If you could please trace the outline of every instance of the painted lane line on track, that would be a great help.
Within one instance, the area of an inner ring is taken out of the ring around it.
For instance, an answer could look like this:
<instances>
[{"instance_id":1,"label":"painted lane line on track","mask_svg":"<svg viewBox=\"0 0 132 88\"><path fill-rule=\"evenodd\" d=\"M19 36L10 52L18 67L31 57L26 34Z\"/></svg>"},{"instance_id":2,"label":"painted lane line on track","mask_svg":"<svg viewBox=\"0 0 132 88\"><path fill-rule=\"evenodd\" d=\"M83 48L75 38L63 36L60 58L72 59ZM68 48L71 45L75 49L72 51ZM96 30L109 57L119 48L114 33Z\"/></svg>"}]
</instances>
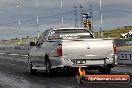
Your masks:
<instances>
[{"instance_id":1,"label":"painted lane line on track","mask_svg":"<svg viewBox=\"0 0 132 88\"><path fill-rule=\"evenodd\" d=\"M28 57L28 55L24 55L16 54L10 54L8 55L14 56L18 56L18 55L26 57Z\"/></svg>"},{"instance_id":2,"label":"painted lane line on track","mask_svg":"<svg viewBox=\"0 0 132 88\"><path fill-rule=\"evenodd\" d=\"M28 57L28 55L20 55L23 56Z\"/></svg>"},{"instance_id":3,"label":"painted lane line on track","mask_svg":"<svg viewBox=\"0 0 132 88\"><path fill-rule=\"evenodd\" d=\"M7 54L5 53L0 53L0 55Z\"/></svg>"},{"instance_id":4,"label":"painted lane line on track","mask_svg":"<svg viewBox=\"0 0 132 88\"><path fill-rule=\"evenodd\" d=\"M126 67L126 65L118 65L118 67Z\"/></svg>"},{"instance_id":5,"label":"painted lane line on track","mask_svg":"<svg viewBox=\"0 0 132 88\"><path fill-rule=\"evenodd\" d=\"M15 56L20 55L18 54L10 54L8 55Z\"/></svg>"}]
</instances>

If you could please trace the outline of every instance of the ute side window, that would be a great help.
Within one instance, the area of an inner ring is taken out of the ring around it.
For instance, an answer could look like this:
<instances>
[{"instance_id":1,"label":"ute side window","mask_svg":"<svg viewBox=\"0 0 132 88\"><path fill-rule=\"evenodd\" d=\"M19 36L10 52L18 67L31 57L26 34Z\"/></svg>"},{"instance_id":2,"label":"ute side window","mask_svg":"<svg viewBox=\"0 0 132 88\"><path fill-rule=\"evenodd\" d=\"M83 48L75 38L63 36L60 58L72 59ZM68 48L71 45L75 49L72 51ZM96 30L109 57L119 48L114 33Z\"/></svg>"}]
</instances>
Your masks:
<instances>
[{"instance_id":1,"label":"ute side window","mask_svg":"<svg viewBox=\"0 0 132 88\"><path fill-rule=\"evenodd\" d=\"M49 30L46 30L46 32L45 30L39 38L36 44L38 46L42 45L43 43L47 41L47 37Z\"/></svg>"},{"instance_id":2,"label":"ute side window","mask_svg":"<svg viewBox=\"0 0 132 88\"><path fill-rule=\"evenodd\" d=\"M42 41L42 37L41 35L36 43L37 46L39 46L44 43Z\"/></svg>"}]
</instances>

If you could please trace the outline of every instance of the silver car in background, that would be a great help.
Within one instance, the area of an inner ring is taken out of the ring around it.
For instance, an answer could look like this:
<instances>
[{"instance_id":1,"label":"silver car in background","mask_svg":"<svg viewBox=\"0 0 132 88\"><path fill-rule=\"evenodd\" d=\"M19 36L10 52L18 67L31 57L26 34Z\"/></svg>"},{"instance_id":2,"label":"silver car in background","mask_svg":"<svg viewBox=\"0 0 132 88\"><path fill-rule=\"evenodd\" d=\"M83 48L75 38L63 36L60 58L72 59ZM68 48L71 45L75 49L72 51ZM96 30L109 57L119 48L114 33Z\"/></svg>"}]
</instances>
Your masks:
<instances>
[{"instance_id":1,"label":"silver car in background","mask_svg":"<svg viewBox=\"0 0 132 88\"><path fill-rule=\"evenodd\" d=\"M67 69L71 69L75 68L82 67L85 69L92 69L96 70L98 69L100 73L110 73L111 69L112 68L117 65L117 58L116 51L116 47L114 44L112 39L100 39L94 38L94 36L90 30L83 28L60 28L56 29L51 29L44 31L36 43L32 42L29 44L34 47L29 51L28 56L28 68L30 73L34 73L38 71L36 70L45 70L48 75L50 75L52 74L54 70Z\"/></svg>"}]
</instances>

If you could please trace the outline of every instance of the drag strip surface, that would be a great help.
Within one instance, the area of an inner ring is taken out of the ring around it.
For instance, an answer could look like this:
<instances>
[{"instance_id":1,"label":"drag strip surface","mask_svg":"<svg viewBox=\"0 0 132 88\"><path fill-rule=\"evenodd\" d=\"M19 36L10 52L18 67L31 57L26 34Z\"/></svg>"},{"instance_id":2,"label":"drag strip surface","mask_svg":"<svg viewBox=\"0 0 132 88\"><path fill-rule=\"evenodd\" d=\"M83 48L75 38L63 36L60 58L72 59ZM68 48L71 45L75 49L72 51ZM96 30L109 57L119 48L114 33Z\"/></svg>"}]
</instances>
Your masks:
<instances>
[{"instance_id":1,"label":"drag strip surface","mask_svg":"<svg viewBox=\"0 0 132 88\"><path fill-rule=\"evenodd\" d=\"M61 72L57 74L56 74L52 77L46 77L46 76L45 72L39 71L37 74L33 75L29 74L27 68L27 52L23 51L1 51L0 53L6 53L4 54L0 54L0 88L113 88L132 88L132 83L128 84L84 84L82 85L77 83L76 76L77 75L71 75L70 73L66 72ZM112 72L113 73L129 73L131 76L132 72L132 66L127 66L123 65L125 66L120 66L113 69ZM87 74L96 74L99 72L97 71L87 71ZM17 55L9 55L11 54L19 54Z\"/></svg>"}]
</instances>

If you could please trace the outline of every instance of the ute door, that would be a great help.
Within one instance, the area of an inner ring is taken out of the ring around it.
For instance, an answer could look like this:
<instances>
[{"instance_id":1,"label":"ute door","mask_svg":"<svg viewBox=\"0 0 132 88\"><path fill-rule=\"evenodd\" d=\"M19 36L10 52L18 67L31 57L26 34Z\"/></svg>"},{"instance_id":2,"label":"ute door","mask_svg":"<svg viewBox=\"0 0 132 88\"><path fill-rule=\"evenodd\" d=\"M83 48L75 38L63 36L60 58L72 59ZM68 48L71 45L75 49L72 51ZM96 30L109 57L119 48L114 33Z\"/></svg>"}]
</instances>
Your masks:
<instances>
[{"instance_id":1,"label":"ute door","mask_svg":"<svg viewBox=\"0 0 132 88\"><path fill-rule=\"evenodd\" d=\"M37 42L35 47L32 49L31 54L31 58L33 66L34 67L37 69L46 70L44 69L45 65L45 50L44 52L45 48L44 50L45 43L43 39L43 35L42 37L41 35Z\"/></svg>"}]
</instances>

